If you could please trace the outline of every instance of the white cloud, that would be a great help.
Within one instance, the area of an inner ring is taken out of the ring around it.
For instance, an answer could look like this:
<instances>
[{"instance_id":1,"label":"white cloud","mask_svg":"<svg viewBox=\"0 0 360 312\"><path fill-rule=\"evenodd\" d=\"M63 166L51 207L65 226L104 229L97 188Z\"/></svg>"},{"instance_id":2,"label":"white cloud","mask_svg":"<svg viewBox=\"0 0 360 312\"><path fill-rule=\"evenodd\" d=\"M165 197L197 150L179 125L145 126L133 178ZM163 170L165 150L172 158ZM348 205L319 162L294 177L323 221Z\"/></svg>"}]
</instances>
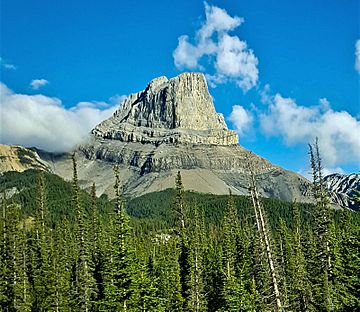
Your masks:
<instances>
[{"instance_id":1,"label":"white cloud","mask_svg":"<svg viewBox=\"0 0 360 312\"><path fill-rule=\"evenodd\" d=\"M197 69L204 70L201 61L203 57L208 57L209 64L213 67L213 72L207 74L207 78L211 86L213 86L231 81L234 82L245 91L247 91L257 84L258 76L258 60L251 49L249 49L246 42L241 40L238 36L232 36L228 34L243 23L244 19L236 16L232 18L224 9L214 6L210 6L205 2L205 12L206 18L201 27L195 34L194 45L190 41L189 36L183 35L178 38L178 45L173 53L175 66L180 69Z\"/></svg>"},{"instance_id":2,"label":"white cloud","mask_svg":"<svg viewBox=\"0 0 360 312\"><path fill-rule=\"evenodd\" d=\"M5 69L12 70L16 70L16 66L12 64L5 62L0 56L0 62L1 66L5 68Z\"/></svg>"},{"instance_id":3,"label":"white cloud","mask_svg":"<svg viewBox=\"0 0 360 312\"><path fill-rule=\"evenodd\" d=\"M32 89L37 90L41 87L46 85L50 82L45 79L35 79L30 82L30 86Z\"/></svg>"},{"instance_id":4,"label":"white cloud","mask_svg":"<svg viewBox=\"0 0 360 312\"><path fill-rule=\"evenodd\" d=\"M59 152L70 150L85 139L93 127L103 120L111 116L123 99L123 97L117 97L117 101L111 100L110 103L102 102L80 102L75 106L68 109L64 107L60 99L46 96L40 94L36 95L28 95L15 93L4 84L0 82L0 116L1 120L0 135L0 142L4 144L13 144L31 147L34 146L48 151Z\"/></svg>"},{"instance_id":5,"label":"white cloud","mask_svg":"<svg viewBox=\"0 0 360 312\"><path fill-rule=\"evenodd\" d=\"M337 173L342 174L346 174L344 170L340 167L333 167L335 168L329 167L325 167L322 169L322 173L324 177L331 174ZM314 180L313 179L311 168L306 168L308 169L302 169L297 172L299 174L303 176L309 180L310 181Z\"/></svg>"},{"instance_id":6,"label":"white cloud","mask_svg":"<svg viewBox=\"0 0 360 312\"><path fill-rule=\"evenodd\" d=\"M319 144L325 167L333 167L345 163L349 163L360 162L360 121L345 111L335 111L330 108L329 102L325 99L321 99L319 104L307 107L303 106L297 104L294 99L282 97L280 94L277 94L271 98L271 102L268 107L268 111L260 114L260 122L262 129L267 135L280 136L284 139L285 143L289 145L312 142L316 136L319 138Z\"/></svg>"},{"instance_id":7,"label":"white cloud","mask_svg":"<svg viewBox=\"0 0 360 312\"><path fill-rule=\"evenodd\" d=\"M252 114L243 107L239 105L235 105L232 107L232 111L228 119L234 125L235 129L240 136L247 132L252 126L253 121L253 117Z\"/></svg>"},{"instance_id":8,"label":"white cloud","mask_svg":"<svg viewBox=\"0 0 360 312\"><path fill-rule=\"evenodd\" d=\"M345 174L345 171L340 167L330 168L326 167L322 169L323 176L325 176L336 173L343 174Z\"/></svg>"},{"instance_id":9,"label":"white cloud","mask_svg":"<svg viewBox=\"0 0 360 312\"><path fill-rule=\"evenodd\" d=\"M360 40L359 38L356 42L355 47L355 68L358 72L359 74L360 72Z\"/></svg>"}]
</instances>

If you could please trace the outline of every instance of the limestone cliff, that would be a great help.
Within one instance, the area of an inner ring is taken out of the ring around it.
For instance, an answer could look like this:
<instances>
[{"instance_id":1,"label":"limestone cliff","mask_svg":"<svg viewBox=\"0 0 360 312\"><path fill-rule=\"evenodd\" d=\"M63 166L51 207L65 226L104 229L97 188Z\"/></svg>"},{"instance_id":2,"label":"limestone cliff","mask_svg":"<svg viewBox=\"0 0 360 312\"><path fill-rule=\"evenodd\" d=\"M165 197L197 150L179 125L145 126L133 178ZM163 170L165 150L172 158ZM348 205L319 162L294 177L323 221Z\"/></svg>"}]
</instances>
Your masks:
<instances>
[{"instance_id":1,"label":"limestone cliff","mask_svg":"<svg viewBox=\"0 0 360 312\"><path fill-rule=\"evenodd\" d=\"M112 117L96 126L92 132L95 136L106 139L118 140L124 142L138 142L158 145L163 143L178 144L203 144L226 145L235 145L239 142L236 132L228 130L222 115L216 112L211 96L208 91L207 85L204 75L199 73L184 73L170 80L165 77L156 78L149 83L145 90L129 95Z\"/></svg>"},{"instance_id":2,"label":"limestone cliff","mask_svg":"<svg viewBox=\"0 0 360 312\"><path fill-rule=\"evenodd\" d=\"M228 129L222 115L216 112L212 98L209 93L204 75L199 73L184 73L174 78L159 77L151 81L144 90L129 96L114 113L112 117L102 122L93 129L91 140L78 148L78 165L80 182L87 188L94 180L100 193L112 194L113 175L112 170L113 164L119 164L125 194L134 196L174 186L174 178L178 170L182 172L185 188L196 191L220 194L227 194L230 188L234 194L248 194L249 178L248 162L252 163L256 173L261 195L291 201L295 199L308 202L308 181L297 174L279 167L245 149L238 144L238 138L235 132ZM69 179L72 173L68 158L64 157L48 158L53 171Z\"/></svg>"}]
</instances>

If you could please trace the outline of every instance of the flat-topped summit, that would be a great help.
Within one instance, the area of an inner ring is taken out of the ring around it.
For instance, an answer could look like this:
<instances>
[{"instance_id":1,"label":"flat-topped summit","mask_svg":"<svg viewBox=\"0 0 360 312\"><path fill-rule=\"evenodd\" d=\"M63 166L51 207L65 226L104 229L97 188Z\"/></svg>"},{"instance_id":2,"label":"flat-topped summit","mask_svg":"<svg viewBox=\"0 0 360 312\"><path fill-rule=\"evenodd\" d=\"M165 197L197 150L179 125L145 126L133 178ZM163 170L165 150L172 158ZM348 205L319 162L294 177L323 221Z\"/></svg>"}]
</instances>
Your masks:
<instances>
[{"instance_id":1,"label":"flat-topped summit","mask_svg":"<svg viewBox=\"0 0 360 312\"><path fill-rule=\"evenodd\" d=\"M92 132L95 136L107 139L118 140L126 142L137 142L157 144L164 143L179 143L227 145L238 145L238 138L235 132L228 129L223 116L216 112L211 95L209 93L205 77L200 73L184 73L169 80L164 76L153 79L143 91L129 95L112 117L104 121L95 127Z\"/></svg>"}]
</instances>

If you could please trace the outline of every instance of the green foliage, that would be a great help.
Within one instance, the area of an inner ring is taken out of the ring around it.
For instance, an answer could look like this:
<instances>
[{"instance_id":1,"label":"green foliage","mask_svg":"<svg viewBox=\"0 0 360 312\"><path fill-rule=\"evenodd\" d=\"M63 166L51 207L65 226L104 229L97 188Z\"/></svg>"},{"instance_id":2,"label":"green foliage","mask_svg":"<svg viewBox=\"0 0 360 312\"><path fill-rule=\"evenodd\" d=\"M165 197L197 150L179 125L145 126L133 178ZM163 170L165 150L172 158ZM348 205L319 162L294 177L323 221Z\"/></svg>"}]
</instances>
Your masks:
<instances>
[{"instance_id":1,"label":"green foliage","mask_svg":"<svg viewBox=\"0 0 360 312\"><path fill-rule=\"evenodd\" d=\"M51 174L30 170L23 173L7 173L0 177L2 191L16 187L20 192L1 202L0 227L0 311L86 311L91 311L269 311L273 300L269 279L266 256L262 250L251 201L248 196L222 196L184 192L178 176L177 189L148 194L134 199L122 198L120 180L116 170L115 201L110 201L105 197L97 198L95 185L89 194L79 189L75 173L73 185ZM317 311L327 309L322 295L325 291L324 276L320 275L319 251L324 242L318 238L322 234L318 206L298 203L294 204L271 199L261 199L273 240L273 252L277 261L280 278L280 288L285 311ZM328 210L326 227L332 266L328 285L332 311L356 311L360 303L360 259L359 254L360 214L347 211L334 211ZM86 287L90 290L89 295L83 295Z\"/></svg>"}]
</instances>

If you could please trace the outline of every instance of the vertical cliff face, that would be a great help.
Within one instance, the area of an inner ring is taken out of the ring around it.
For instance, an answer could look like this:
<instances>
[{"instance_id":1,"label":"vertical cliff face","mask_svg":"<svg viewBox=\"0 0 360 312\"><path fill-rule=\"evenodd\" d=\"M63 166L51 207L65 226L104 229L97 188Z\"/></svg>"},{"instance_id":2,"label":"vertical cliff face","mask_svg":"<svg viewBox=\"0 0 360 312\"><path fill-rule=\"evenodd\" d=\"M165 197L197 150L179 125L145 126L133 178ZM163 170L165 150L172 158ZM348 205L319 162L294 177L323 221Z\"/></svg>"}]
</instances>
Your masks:
<instances>
[{"instance_id":1,"label":"vertical cliff face","mask_svg":"<svg viewBox=\"0 0 360 312\"><path fill-rule=\"evenodd\" d=\"M238 141L237 134L233 131L229 131L222 115L216 112L211 96L208 91L206 80L203 74L197 73L184 73L170 80L165 77L156 78L149 83L145 90L128 96L112 117L96 126L92 132L95 136L107 139L118 140L126 142L137 142L158 144L165 143L179 143L229 145L236 145Z\"/></svg>"}]
</instances>

